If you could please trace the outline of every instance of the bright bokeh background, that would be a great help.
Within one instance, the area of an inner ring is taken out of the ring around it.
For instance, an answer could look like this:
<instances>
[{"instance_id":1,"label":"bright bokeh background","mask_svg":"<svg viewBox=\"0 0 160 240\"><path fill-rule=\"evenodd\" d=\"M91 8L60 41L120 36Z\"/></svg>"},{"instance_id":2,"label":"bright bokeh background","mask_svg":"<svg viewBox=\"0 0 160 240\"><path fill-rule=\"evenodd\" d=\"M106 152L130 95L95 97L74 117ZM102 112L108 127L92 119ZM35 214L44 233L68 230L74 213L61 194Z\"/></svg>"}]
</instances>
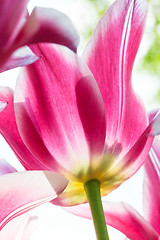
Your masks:
<instances>
[{"instance_id":1,"label":"bright bokeh background","mask_svg":"<svg viewBox=\"0 0 160 240\"><path fill-rule=\"evenodd\" d=\"M143 40L140 47L133 72L133 85L137 93L141 96L147 109L149 110L160 105L159 95L160 83L159 79L160 71L158 73L158 62L160 58L160 53L158 53L158 49L154 50L158 43L160 36L160 28L158 16L158 1L154 0L149 5L147 25ZM94 240L96 239L93 226L92 221L88 220L72 215L61 208L50 204L46 204L30 212L31 215L35 215L39 217L35 230L32 236L31 240L48 240L59 239ZM29 12L36 6L48 7L55 8L63 12L69 16L80 35L81 39L80 45L78 51L79 54L81 54L85 45L88 40L91 33L101 15L104 11L113 1L99 0L61 0L57 1L53 0L30 0L29 7ZM124 201L128 202L138 210L142 214L143 174L143 168L137 174L108 196L104 200L117 201ZM12 151L1 137L0 140L1 147L0 158L4 158L14 165L20 170L23 170ZM19 70L20 69L14 69L14 70L2 73L0 77L0 85L6 85L14 88L15 83ZM120 239L124 239L124 235L109 227L110 240ZM153 58L156 54L156 60Z\"/></svg>"}]
</instances>

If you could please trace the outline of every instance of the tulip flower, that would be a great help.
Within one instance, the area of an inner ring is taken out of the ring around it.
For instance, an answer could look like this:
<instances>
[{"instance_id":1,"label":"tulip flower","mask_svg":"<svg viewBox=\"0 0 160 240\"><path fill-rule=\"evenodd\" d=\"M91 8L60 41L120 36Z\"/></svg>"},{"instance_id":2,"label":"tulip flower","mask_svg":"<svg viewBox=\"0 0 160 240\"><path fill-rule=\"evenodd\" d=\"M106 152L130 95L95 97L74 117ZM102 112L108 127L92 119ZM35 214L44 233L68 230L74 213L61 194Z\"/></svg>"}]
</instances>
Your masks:
<instances>
[{"instance_id":1,"label":"tulip flower","mask_svg":"<svg viewBox=\"0 0 160 240\"><path fill-rule=\"evenodd\" d=\"M2 0L0 6L0 13L1 17L0 28L0 72L19 66L23 66L32 63L38 59L31 51L30 49L26 47L22 49L19 48L26 45L35 43L40 42L48 42L62 44L68 47L74 51L76 51L77 45L79 41L79 38L71 22L67 16L53 9L37 8L34 9L30 16L27 16L27 8L28 0L13 0L15 1L7 0ZM18 51L14 52L16 49L20 49Z\"/></svg>"},{"instance_id":2,"label":"tulip flower","mask_svg":"<svg viewBox=\"0 0 160 240\"><path fill-rule=\"evenodd\" d=\"M14 93L8 88L1 88L0 101L9 103L2 112L0 118L0 131L17 156L20 161L27 170L45 170L57 173L67 178L69 183L66 189L52 203L62 206L72 206L89 201L92 212L98 239L108 239L101 201L101 196L105 196L133 175L143 164L150 150L154 137L159 131L158 125L159 113L149 123L147 114L142 102L132 88L131 77L133 64L143 33L147 10L147 0L117 0L104 14L98 24L81 58L65 47L46 44L36 44L30 49L40 58L37 62L24 68L21 73Z\"/></svg>"},{"instance_id":3,"label":"tulip flower","mask_svg":"<svg viewBox=\"0 0 160 240\"><path fill-rule=\"evenodd\" d=\"M129 239L134 240L160 240L160 190L159 192L160 180L160 138L158 135L154 140L153 144L146 161L144 165L144 193L143 197L144 217L139 214L135 209L128 204L123 202L119 203L107 202L103 202L104 211L106 218L106 223L117 229L125 234ZM92 218L88 204L85 204L80 206L67 208L65 209L76 215L86 218L90 219Z\"/></svg>"}]
</instances>

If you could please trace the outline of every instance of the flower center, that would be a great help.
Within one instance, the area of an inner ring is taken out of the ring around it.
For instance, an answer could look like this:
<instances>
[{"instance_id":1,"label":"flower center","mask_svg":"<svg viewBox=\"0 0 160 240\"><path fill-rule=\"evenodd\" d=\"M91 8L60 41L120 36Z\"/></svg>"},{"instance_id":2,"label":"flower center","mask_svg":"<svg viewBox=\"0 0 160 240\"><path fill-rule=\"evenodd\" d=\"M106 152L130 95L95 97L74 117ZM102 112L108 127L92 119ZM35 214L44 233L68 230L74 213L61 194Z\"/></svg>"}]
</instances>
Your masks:
<instances>
[{"instance_id":1,"label":"flower center","mask_svg":"<svg viewBox=\"0 0 160 240\"><path fill-rule=\"evenodd\" d=\"M74 205L86 202L87 200L86 195L84 189L84 184L89 181L95 179L96 179L100 182L100 186L101 196L105 196L115 189L125 180L125 175L124 177L120 170L120 165L115 163L115 158L112 154L108 154L108 153L103 155L103 157L98 159L92 160L91 164L88 166L78 167L73 170L72 173L65 175L69 180L69 184L65 190L61 195L61 196L64 201L70 205Z\"/></svg>"}]
</instances>

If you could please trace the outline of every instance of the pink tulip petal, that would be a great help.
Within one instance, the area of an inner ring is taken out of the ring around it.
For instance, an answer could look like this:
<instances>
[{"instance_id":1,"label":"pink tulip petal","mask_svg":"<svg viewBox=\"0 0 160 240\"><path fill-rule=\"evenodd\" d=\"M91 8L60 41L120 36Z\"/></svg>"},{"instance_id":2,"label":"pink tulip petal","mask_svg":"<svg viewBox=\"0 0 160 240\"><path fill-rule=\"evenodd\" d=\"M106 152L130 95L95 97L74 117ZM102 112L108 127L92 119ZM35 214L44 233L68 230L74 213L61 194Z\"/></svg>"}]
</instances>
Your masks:
<instances>
[{"instance_id":1,"label":"pink tulip petal","mask_svg":"<svg viewBox=\"0 0 160 240\"><path fill-rule=\"evenodd\" d=\"M122 203L114 202L116 203L107 202L103 202L104 212L107 225L109 225L115 228L125 234L129 239L134 240L158 240L159 236L158 234L149 224L136 210L126 203ZM88 204L84 204L82 205L66 208L65 209L70 212L78 216L84 217L85 218L92 219L92 218Z\"/></svg>"},{"instance_id":2,"label":"pink tulip petal","mask_svg":"<svg viewBox=\"0 0 160 240\"><path fill-rule=\"evenodd\" d=\"M0 159L0 176L5 174L17 172L15 168L3 159Z\"/></svg>"},{"instance_id":3,"label":"pink tulip petal","mask_svg":"<svg viewBox=\"0 0 160 240\"><path fill-rule=\"evenodd\" d=\"M92 159L96 154L100 154L103 150L105 137L105 115L103 102L95 80L87 67L76 54L64 47L60 46L52 46L47 44L43 44L33 50L36 55L40 56L40 60L26 68L18 81L15 93L15 110L17 125L22 138L30 151L36 156L40 150L37 139L41 139L44 143L46 147L58 162L68 170L77 173L81 170L86 170ZM44 158L42 161L46 161Z\"/></svg>"},{"instance_id":4,"label":"pink tulip petal","mask_svg":"<svg viewBox=\"0 0 160 240\"><path fill-rule=\"evenodd\" d=\"M154 140L153 144L148 157L144 165L145 167L144 186L144 211L146 219L150 222L151 226L160 234L160 223L159 225L160 219L160 138L158 135Z\"/></svg>"},{"instance_id":5,"label":"pink tulip petal","mask_svg":"<svg viewBox=\"0 0 160 240\"><path fill-rule=\"evenodd\" d=\"M1 54L10 48L11 43L12 44L24 22L23 16L24 17L26 13L28 0L22 0L24 1L18 0L13 0L15 1L9 0L1 0L0 9L1 22L0 27L0 57L1 59Z\"/></svg>"},{"instance_id":6,"label":"pink tulip petal","mask_svg":"<svg viewBox=\"0 0 160 240\"><path fill-rule=\"evenodd\" d=\"M121 144L122 156L130 149L147 126L147 115L143 106L140 100L133 91L131 84L131 74L134 61L142 36L146 18L147 6L146 0L117 0L104 14L97 26L86 48L82 57L85 61L91 70L100 88L104 102L106 111L106 144L108 148L117 146Z\"/></svg>"},{"instance_id":7,"label":"pink tulip petal","mask_svg":"<svg viewBox=\"0 0 160 240\"><path fill-rule=\"evenodd\" d=\"M153 141L155 134L158 134L160 127L160 125L158 124L160 121L160 113L159 111L152 114L152 118L150 115L150 123L143 133L142 134L137 141L126 155L124 156L122 161L123 165L122 169L126 169L125 174L129 177L131 177L141 166L144 162L144 161L147 157Z\"/></svg>"},{"instance_id":8,"label":"pink tulip petal","mask_svg":"<svg viewBox=\"0 0 160 240\"><path fill-rule=\"evenodd\" d=\"M29 240L33 230L33 227L35 227L35 223L37 218L35 216L31 217L28 215L24 214L24 215L19 216L8 223L0 232L0 239L3 240L14 240L18 239L23 240ZM22 231L22 234L19 233Z\"/></svg>"},{"instance_id":9,"label":"pink tulip petal","mask_svg":"<svg viewBox=\"0 0 160 240\"><path fill-rule=\"evenodd\" d=\"M38 57L32 53L32 52L28 47L25 47L21 48L14 52L7 61L7 62L3 64L0 68L0 72L2 72L13 68L20 67L31 64L32 63L38 60Z\"/></svg>"},{"instance_id":10,"label":"pink tulip petal","mask_svg":"<svg viewBox=\"0 0 160 240\"><path fill-rule=\"evenodd\" d=\"M5 87L0 87L0 100L1 100L8 103L5 109L0 114L0 132L6 140L24 167L28 170L50 170L51 167L53 171L54 170L57 170L55 169L60 168L59 165L54 159L48 151L39 137L39 139L37 139L38 155L39 156L34 156L27 148L23 142L19 134L16 123L15 118L13 102L13 92L14 91L9 88ZM41 162L40 159L45 159L45 162ZM48 165L44 164L48 162Z\"/></svg>"},{"instance_id":11,"label":"pink tulip petal","mask_svg":"<svg viewBox=\"0 0 160 240\"><path fill-rule=\"evenodd\" d=\"M1 35L0 44L0 72L19 66L23 66L31 63L35 61L35 55L33 59L31 58L34 56L19 56L17 60L17 58L10 57L13 52L17 49L28 44L40 42L47 42L56 43L64 45L68 47L72 50L76 52L79 41L79 37L75 29L70 20L67 16L60 12L53 9L39 8L35 8L30 17L29 15L27 19L27 6L28 0L22 0L24 1L15 0L12 4L12 1L8 0L2 0L0 8L1 21L0 30L0 37Z\"/></svg>"},{"instance_id":12,"label":"pink tulip petal","mask_svg":"<svg viewBox=\"0 0 160 240\"><path fill-rule=\"evenodd\" d=\"M35 43L40 42L47 42L56 43L64 45L68 47L72 50L76 52L79 41L79 37L76 31L69 18L64 14L54 9L36 7L33 11L31 15L28 19L22 30L17 38L17 42L19 45L23 45Z\"/></svg>"},{"instance_id":13,"label":"pink tulip petal","mask_svg":"<svg viewBox=\"0 0 160 240\"><path fill-rule=\"evenodd\" d=\"M64 190L68 183L67 179L57 174L52 172L32 171L23 172L7 174L0 177L0 207L1 211L0 218L0 229L2 229L9 221L18 216L40 205L53 199Z\"/></svg>"}]
</instances>

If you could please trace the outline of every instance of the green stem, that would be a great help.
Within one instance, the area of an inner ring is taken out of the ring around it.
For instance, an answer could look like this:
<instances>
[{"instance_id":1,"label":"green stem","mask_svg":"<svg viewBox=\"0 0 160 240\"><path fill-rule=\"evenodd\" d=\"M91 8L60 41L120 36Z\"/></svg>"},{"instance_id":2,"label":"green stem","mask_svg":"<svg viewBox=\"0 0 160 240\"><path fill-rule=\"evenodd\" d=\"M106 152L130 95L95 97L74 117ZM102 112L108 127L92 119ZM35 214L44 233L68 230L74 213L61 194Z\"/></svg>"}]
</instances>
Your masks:
<instances>
[{"instance_id":1,"label":"green stem","mask_svg":"<svg viewBox=\"0 0 160 240\"><path fill-rule=\"evenodd\" d=\"M104 214L101 198L100 189L100 182L96 179L92 179L94 180L91 180L86 183L85 183L84 187L89 203L91 211L95 229L97 237L97 240L109 240L109 238L106 224Z\"/></svg>"}]
</instances>

